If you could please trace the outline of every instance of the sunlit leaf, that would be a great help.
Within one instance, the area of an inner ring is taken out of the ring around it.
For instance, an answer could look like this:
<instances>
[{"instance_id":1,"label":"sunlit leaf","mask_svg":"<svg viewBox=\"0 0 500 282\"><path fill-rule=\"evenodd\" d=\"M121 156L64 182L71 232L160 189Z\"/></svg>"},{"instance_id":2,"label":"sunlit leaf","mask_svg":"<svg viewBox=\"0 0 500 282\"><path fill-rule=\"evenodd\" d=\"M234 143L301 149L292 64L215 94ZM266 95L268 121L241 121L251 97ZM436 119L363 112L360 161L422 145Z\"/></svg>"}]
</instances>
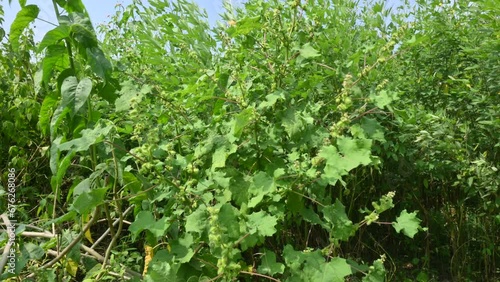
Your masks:
<instances>
[{"instance_id":1,"label":"sunlit leaf","mask_svg":"<svg viewBox=\"0 0 500 282\"><path fill-rule=\"evenodd\" d=\"M33 21L37 18L40 11L38 5L26 5L19 11L11 25L10 30L9 40L11 44L13 49L17 51L20 45L19 41L20 37L23 32L29 25Z\"/></svg>"},{"instance_id":2,"label":"sunlit leaf","mask_svg":"<svg viewBox=\"0 0 500 282\"><path fill-rule=\"evenodd\" d=\"M394 228L398 233L402 231L405 235L411 238L415 237L414 236L418 231L420 227L420 224L421 220L416 216L418 212L407 213L406 209L401 212L400 217L399 215L396 220L397 221L392 224Z\"/></svg>"},{"instance_id":3,"label":"sunlit leaf","mask_svg":"<svg viewBox=\"0 0 500 282\"><path fill-rule=\"evenodd\" d=\"M311 45L310 43L305 43L299 50L301 56L307 59L308 58L316 57L321 56L321 55L318 50L314 49Z\"/></svg>"},{"instance_id":4,"label":"sunlit leaf","mask_svg":"<svg viewBox=\"0 0 500 282\"><path fill-rule=\"evenodd\" d=\"M249 232L253 233L257 232L260 236L273 236L276 231L277 217L266 214L263 210L259 212L248 215L248 227L251 231Z\"/></svg>"},{"instance_id":5,"label":"sunlit leaf","mask_svg":"<svg viewBox=\"0 0 500 282\"><path fill-rule=\"evenodd\" d=\"M90 146L94 144L102 141L104 137L108 135L108 134L112 128L111 124L106 126L107 127L103 127L99 123L95 128L91 129L85 129L81 131L82 137L73 139L67 142L60 144L58 148L62 151L66 151L70 150L75 152L84 151L88 150Z\"/></svg>"},{"instance_id":6,"label":"sunlit leaf","mask_svg":"<svg viewBox=\"0 0 500 282\"><path fill-rule=\"evenodd\" d=\"M186 225L185 223L186 232L191 232L202 233L205 229L205 224L204 224L208 218L208 214L207 214L205 206L200 206L199 208L188 216L186 218Z\"/></svg>"},{"instance_id":7,"label":"sunlit leaf","mask_svg":"<svg viewBox=\"0 0 500 282\"><path fill-rule=\"evenodd\" d=\"M251 198L247 205L250 207L254 207L261 202L264 197L265 196L270 193L276 188L275 186L274 179L266 174L265 172L260 172L254 176L251 184L249 188L249 192L251 196Z\"/></svg>"},{"instance_id":8,"label":"sunlit leaf","mask_svg":"<svg viewBox=\"0 0 500 282\"><path fill-rule=\"evenodd\" d=\"M319 266L320 270L316 272L311 281L326 282L344 282L346 276L352 274L351 267L343 258L335 257L329 262Z\"/></svg>"},{"instance_id":9,"label":"sunlit leaf","mask_svg":"<svg viewBox=\"0 0 500 282\"><path fill-rule=\"evenodd\" d=\"M74 113L77 113L85 104L91 92L92 88L92 82L89 77L84 77L78 84L75 90L75 96Z\"/></svg>"},{"instance_id":10,"label":"sunlit leaf","mask_svg":"<svg viewBox=\"0 0 500 282\"><path fill-rule=\"evenodd\" d=\"M251 108L247 108L239 113L235 118L233 130L233 133L235 137L240 137L243 129L251 122L253 115L253 109Z\"/></svg>"},{"instance_id":11,"label":"sunlit leaf","mask_svg":"<svg viewBox=\"0 0 500 282\"><path fill-rule=\"evenodd\" d=\"M69 59L68 55L67 50L64 45L51 45L47 47L45 56L42 63L43 75L42 80L47 84L51 76L54 71L63 70L69 66Z\"/></svg>"},{"instance_id":12,"label":"sunlit leaf","mask_svg":"<svg viewBox=\"0 0 500 282\"><path fill-rule=\"evenodd\" d=\"M42 51L47 47L51 45L55 45L59 44L61 40L68 38L69 38L70 34L70 28L65 25L61 25L47 32L42 40L38 46L38 52Z\"/></svg>"}]
</instances>

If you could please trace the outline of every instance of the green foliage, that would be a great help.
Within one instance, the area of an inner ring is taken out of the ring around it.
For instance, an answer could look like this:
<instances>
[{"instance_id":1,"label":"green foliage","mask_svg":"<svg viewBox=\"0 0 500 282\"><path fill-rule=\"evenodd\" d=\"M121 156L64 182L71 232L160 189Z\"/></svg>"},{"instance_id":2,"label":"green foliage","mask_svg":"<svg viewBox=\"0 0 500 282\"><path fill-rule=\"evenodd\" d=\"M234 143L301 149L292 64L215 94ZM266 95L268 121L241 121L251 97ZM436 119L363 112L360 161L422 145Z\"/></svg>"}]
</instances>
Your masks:
<instances>
[{"instance_id":1,"label":"green foliage","mask_svg":"<svg viewBox=\"0 0 500 282\"><path fill-rule=\"evenodd\" d=\"M59 276L90 281L110 280L181 281L250 281L263 279L285 281L375 281L417 279L475 278L486 281L495 275L494 259L496 255L494 231L498 229L497 172L498 91L497 79L498 41L494 2L482 1L468 7L460 2L442 5L420 1L414 13L392 12L381 2L359 4L354 1L321 0L309 1L250 0L239 8L228 5L217 27L210 28L205 13L186 0L172 1L150 0L148 7L140 1L119 9L107 27L102 27L104 42L99 42L82 1L53 1L59 24L36 46L29 47L29 25L38 14L38 6L25 4L15 20L16 30L10 34L10 45L4 44L1 71L17 83L2 80L2 136L2 152L12 158L6 164L27 169L30 154L42 154L36 165L51 184L40 191L41 201L29 199L38 209L24 211L26 218L40 217L43 228L54 227L38 240L19 242L23 255L16 274L23 279L31 272L26 265L37 265L36 280ZM463 250L481 249L483 261L463 272L456 257L468 258ZM143 275L140 254L145 245L155 252ZM54 247L63 255L48 263L42 259ZM15 132L24 130L37 142L15 137ZM419 270L418 274L405 265L408 255ZM41 58L34 67L29 51L36 51ZM450 272L438 277L448 258ZM440 254L445 258L434 269L432 263ZM94 256L91 260L80 254L80 248ZM418 231L428 231L437 236L419 236ZM16 108L26 115L8 116ZM85 239L93 244L94 251L88 252ZM56 240L54 232L61 232L63 240ZM489 269L477 274L478 265Z\"/></svg>"},{"instance_id":2,"label":"green foliage","mask_svg":"<svg viewBox=\"0 0 500 282\"><path fill-rule=\"evenodd\" d=\"M38 15L40 10L39 10L38 6L34 5L29 5L23 7L19 13L17 14L15 19L11 25L9 39L12 45L13 51L18 51L20 45L19 42L20 37L23 32L29 25Z\"/></svg>"},{"instance_id":3,"label":"green foliage","mask_svg":"<svg viewBox=\"0 0 500 282\"><path fill-rule=\"evenodd\" d=\"M400 215L393 224L393 226L398 233L402 231L407 236L411 238L413 238L416 233L417 233L419 228L420 228L420 224L421 220L416 217L416 212L411 213L407 213L407 211L403 210Z\"/></svg>"},{"instance_id":4,"label":"green foliage","mask_svg":"<svg viewBox=\"0 0 500 282\"><path fill-rule=\"evenodd\" d=\"M284 272L285 268L284 264L276 262L276 256L274 252L267 250L263 253L261 260L262 260L262 264L260 265L258 269L259 273L271 275L271 276L279 273L281 274Z\"/></svg>"}]
</instances>

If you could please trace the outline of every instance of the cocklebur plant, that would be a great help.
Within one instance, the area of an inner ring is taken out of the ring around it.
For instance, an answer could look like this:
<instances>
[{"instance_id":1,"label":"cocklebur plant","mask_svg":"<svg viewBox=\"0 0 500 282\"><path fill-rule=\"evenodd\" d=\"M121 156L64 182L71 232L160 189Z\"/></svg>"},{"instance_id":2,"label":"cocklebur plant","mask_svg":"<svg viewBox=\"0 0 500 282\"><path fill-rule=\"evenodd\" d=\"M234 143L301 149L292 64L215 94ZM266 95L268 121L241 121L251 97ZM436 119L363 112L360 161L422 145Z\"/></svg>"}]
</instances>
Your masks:
<instances>
[{"instance_id":1,"label":"cocklebur plant","mask_svg":"<svg viewBox=\"0 0 500 282\"><path fill-rule=\"evenodd\" d=\"M333 200L331 192L354 168L376 164L376 159L370 152L373 141L369 132L358 131L356 136L349 136L349 129L359 118L372 113L363 105L370 103L369 94L362 91L364 80L351 74L358 74L377 81L383 91L388 83L373 65L384 63L375 57L368 62L354 61L325 78L324 73L332 68L324 63L340 54L332 54L318 34L329 30L319 25L311 26L305 19L312 18L320 21L323 12L308 4L288 6L277 2L249 2L246 11L242 10L239 18L227 18L228 24L214 31L215 37L223 41L221 54L216 52L217 65L200 67L192 85L184 84L183 88L174 85L165 92L167 96L183 98L182 106L199 103L204 104L201 109L187 107L186 112L191 113L189 122L174 122L181 130L182 134L176 129L164 136L176 144L162 161L175 167L165 175L178 178L180 187L171 187L166 190L176 191L179 202L170 207L170 213L181 214L175 217L186 222L186 232L202 236L187 249L208 243L210 250L202 249L198 255L211 258L218 278L233 279L244 274L250 262L244 258L266 241L276 241L281 235L290 244L296 244L292 238L278 234L278 230L291 230L295 228L294 221L328 231L329 248L350 239L364 223L355 224L347 217L342 202ZM321 273L317 266L308 263L296 265L291 263L283 264L296 252L291 245L284 254L277 250L273 267L265 260L260 268L263 275L293 277L301 267L314 278ZM345 275L353 274L349 266L341 257L329 262L324 259L324 266L342 270ZM390 102L389 98L376 96L371 99L383 107ZM139 31L134 35L137 40L148 40L147 30ZM339 98L330 104L323 103L326 93ZM166 65L180 59L168 57L163 60ZM294 214L292 223L284 220L287 213ZM380 42L380 49L388 53L390 48L382 49L388 42ZM161 34L163 44L170 44L167 36ZM149 173L149 179L157 179L161 174ZM188 5L175 6L171 9L187 9ZM380 270L381 264L378 260L373 271ZM191 197L189 207L181 203ZM195 55L189 46L185 54ZM308 37L303 35L301 27L307 30ZM275 9L279 9L283 12L274 16ZM319 42L306 42L315 37ZM318 256L314 250L307 255ZM200 272L207 274L212 270L207 269ZM169 18L159 13L158 18ZM164 263L176 263L174 259ZM381 202L388 201L384 195ZM378 221L374 217L369 223ZM272 252L264 250L270 257ZM173 104L170 109L180 106ZM272 5L278 8L269 10Z\"/></svg>"}]
</instances>

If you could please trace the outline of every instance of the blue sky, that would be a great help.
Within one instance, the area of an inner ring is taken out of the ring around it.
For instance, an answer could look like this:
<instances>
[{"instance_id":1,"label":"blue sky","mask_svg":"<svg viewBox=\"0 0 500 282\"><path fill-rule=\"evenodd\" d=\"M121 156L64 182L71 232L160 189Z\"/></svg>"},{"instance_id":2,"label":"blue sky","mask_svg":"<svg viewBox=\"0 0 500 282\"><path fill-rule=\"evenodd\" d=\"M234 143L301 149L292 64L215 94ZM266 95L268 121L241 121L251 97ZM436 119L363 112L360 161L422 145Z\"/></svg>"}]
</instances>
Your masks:
<instances>
[{"instance_id":1,"label":"blue sky","mask_svg":"<svg viewBox=\"0 0 500 282\"><path fill-rule=\"evenodd\" d=\"M132 3L132 0L82 0L88 11L91 17L92 22L94 26L107 22L115 12L115 8L117 4L126 5ZM223 12L222 3L224 0L190 0L197 3L199 7L206 10L208 15L210 24L214 25L219 16L218 15ZM10 26L16 15L19 11L20 7L17 0L13 0L10 6L7 0L0 0L0 4L3 6L5 14L3 27L8 34L11 27ZM46 21L56 23L56 18L53 10L52 1L48 0L28 0L26 4L35 4L39 6L41 11L38 17ZM36 20L34 25L35 27L35 41L40 41L47 31L51 30L54 26L39 20ZM403 0L386 0L386 5L391 6ZM231 2L234 6L240 4L243 0L225 0ZM414 2L416 0L410 0L410 2Z\"/></svg>"},{"instance_id":2,"label":"blue sky","mask_svg":"<svg viewBox=\"0 0 500 282\"><path fill-rule=\"evenodd\" d=\"M133 0L82 0L88 11L91 17L92 22L94 26L108 21L110 15L114 14L116 4L129 5ZM207 11L210 23L215 23L218 18L218 14L222 12L222 0L194 0L199 6ZM10 6L7 0L0 0L0 4L3 5L5 14L3 27L8 34L11 27L10 26L16 15L19 11L20 7L17 0L12 0L12 4ZM50 22L57 23L53 8L52 1L48 0L38 0L36 1L27 1L28 4L35 4L39 6L41 11L40 10L39 18ZM37 20L34 25L36 26L35 33L35 40L38 41L42 39L44 34L53 28L53 26L42 21ZM233 0L234 4L239 0Z\"/></svg>"}]
</instances>

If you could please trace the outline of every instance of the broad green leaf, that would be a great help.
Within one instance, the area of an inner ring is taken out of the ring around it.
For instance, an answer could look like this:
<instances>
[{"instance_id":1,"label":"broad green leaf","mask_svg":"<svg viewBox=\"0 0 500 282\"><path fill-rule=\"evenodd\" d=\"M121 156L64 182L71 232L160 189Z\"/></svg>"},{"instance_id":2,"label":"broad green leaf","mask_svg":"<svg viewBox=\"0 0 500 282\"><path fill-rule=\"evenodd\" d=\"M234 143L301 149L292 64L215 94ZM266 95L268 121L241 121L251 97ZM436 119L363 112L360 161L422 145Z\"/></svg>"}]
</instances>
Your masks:
<instances>
[{"instance_id":1,"label":"broad green leaf","mask_svg":"<svg viewBox=\"0 0 500 282\"><path fill-rule=\"evenodd\" d=\"M382 3L375 3L373 6L373 11L374 13L378 13L382 12L382 11L384 7L383 1Z\"/></svg>"},{"instance_id":2,"label":"broad green leaf","mask_svg":"<svg viewBox=\"0 0 500 282\"><path fill-rule=\"evenodd\" d=\"M352 274L351 266L347 263L345 259L336 257L331 260L329 263L324 263L318 267L321 269L316 272L311 281L324 282L345 282L345 277Z\"/></svg>"},{"instance_id":3,"label":"broad green leaf","mask_svg":"<svg viewBox=\"0 0 500 282\"><path fill-rule=\"evenodd\" d=\"M175 240L168 244L171 246L170 253L174 258L175 256L175 260L181 263L187 263L190 261L194 254L193 246L194 242L193 236L190 234L186 234L184 238L181 238L177 240Z\"/></svg>"},{"instance_id":4,"label":"broad green leaf","mask_svg":"<svg viewBox=\"0 0 500 282\"><path fill-rule=\"evenodd\" d=\"M74 139L64 143L60 144L58 148L62 151L66 151L69 150L77 152L84 151L88 150L91 145L101 142L104 138L104 137L108 135L110 131L113 127L109 125L103 128L101 124L97 124L95 128L91 129L85 129L81 131L82 137Z\"/></svg>"},{"instance_id":5,"label":"broad green leaf","mask_svg":"<svg viewBox=\"0 0 500 282\"><path fill-rule=\"evenodd\" d=\"M52 92L44 98L39 114L38 125L38 126L45 137L49 133L50 127L50 121L53 113L56 108L57 102L58 102L58 98L55 92Z\"/></svg>"},{"instance_id":6,"label":"broad green leaf","mask_svg":"<svg viewBox=\"0 0 500 282\"><path fill-rule=\"evenodd\" d=\"M61 93L62 97L61 106L59 106L64 108L67 107L70 109L70 115L73 117L75 114L74 110L76 91L78 84L77 78L75 76L71 76L66 78L65 78L61 86Z\"/></svg>"},{"instance_id":7,"label":"broad green leaf","mask_svg":"<svg viewBox=\"0 0 500 282\"><path fill-rule=\"evenodd\" d=\"M94 261L90 262L84 257L83 258L83 263L87 270L85 278L84 277L83 282L92 282L94 281L96 276L101 272L101 267L103 266L99 263L96 264Z\"/></svg>"},{"instance_id":8,"label":"broad green leaf","mask_svg":"<svg viewBox=\"0 0 500 282\"><path fill-rule=\"evenodd\" d=\"M120 91L120 97L116 99L115 103L115 107L116 111L120 112L121 111L125 111L130 109L132 102L138 103L142 100L143 94L138 88L132 81L126 80L128 81L123 82L122 87ZM142 86L146 88L146 85Z\"/></svg>"},{"instance_id":9,"label":"broad green leaf","mask_svg":"<svg viewBox=\"0 0 500 282\"><path fill-rule=\"evenodd\" d=\"M80 13L70 13L70 19L73 23L70 27L70 31L73 39L78 42L79 46L86 48L97 48L98 44L98 41L93 29L92 25L90 23L90 19L84 15Z\"/></svg>"},{"instance_id":10,"label":"broad green leaf","mask_svg":"<svg viewBox=\"0 0 500 282\"><path fill-rule=\"evenodd\" d=\"M263 197L274 191L276 188L273 178L269 176L264 172L261 171L254 176L251 184L249 188L249 196L251 197L248 204L248 207L254 207L262 201Z\"/></svg>"},{"instance_id":11,"label":"broad green leaf","mask_svg":"<svg viewBox=\"0 0 500 282\"><path fill-rule=\"evenodd\" d=\"M11 25L10 30L9 40L14 51L18 50L20 45L19 40L21 35L31 22L35 20L38 16L40 10L37 5L26 5L19 11Z\"/></svg>"},{"instance_id":12,"label":"broad green leaf","mask_svg":"<svg viewBox=\"0 0 500 282\"><path fill-rule=\"evenodd\" d=\"M50 127L50 135L52 139L54 139L56 134L56 131L66 115L70 113L70 108L68 107L58 107L55 111L52 117Z\"/></svg>"},{"instance_id":13,"label":"broad green leaf","mask_svg":"<svg viewBox=\"0 0 500 282\"><path fill-rule=\"evenodd\" d=\"M292 213L297 213L301 212L304 208L304 201L302 196L298 194L293 192L289 192L287 196L287 206L288 210Z\"/></svg>"},{"instance_id":14,"label":"broad green leaf","mask_svg":"<svg viewBox=\"0 0 500 282\"><path fill-rule=\"evenodd\" d=\"M431 279L429 279L429 275L424 271L426 270L422 270L421 273L420 271L416 278L416 281L421 282L427 282Z\"/></svg>"},{"instance_id":15,"label":"broad green leaf","mask_svg":"<svg viewBox=\"0 0 500 282\"><path fill-rule=\"evenodd\" d=\"M85 11L85 4L84 6L82 0L67 0L64 6L61 6L68 12L75 12L84 13Z\"/></svg>"},{"instance_id":16,"label":"broad green leaf","mask_svg":"<svg viewBox=\"0 0 500 282\"><path fill-rule=\"evenodd\" d=\"M366 133L366 137L377 141L384 142L386 141L384 135L384 129L375 119L371 119L365 117L361 119L361 126L365 133Z\"/></svg>"},{"instance_id":17,"label":"broad green leaf","mask_svg":"<svg viewBox=\"0 0 500 282\"><path fill-rule=\"evenodd\" d=\"M38 68L38 69L35 73L33 78L34 90L35 95L37 95L39 94L41 89L42 89L43 77L43 70L42 68Z\"/></svg>"},{"instance_id":18,"label":"broad green leaf","mask_svg":"<svg viewBox=\"0 0 500 282\"><path fill-rule=\"evenodd\" d=\"M234 136L238 138L240 137L243 129L251 122L253 115L254 108L247 108L239 113L235 118L234 123L233 131L232 131Z\"/></svg>"},{"instance_id":19,"label":"broad green leaf","mask_svg":"<svg viewBox=\"0 0 500 282\"><path fill-rule=\"evenodd\" d=\"M377 107L382 108L386 107L388 105L393 101L398 99L397 93L392 91L382 90L376 94L372 94L371 93L370 98L374 103Z\"/></svg>"},{"instance_id":20,"label":"broad green leaf","mask_svg":"<svg viewBox=\"0 0 500 282\"><path fill-rule=\"evenodd\" d=\"M62 85L66 79L73 76L74 77L76 77L75 71L68 65L67 68L63 69L60 70L62 70L57 77L57 89L59 90L59 94L62 90Z\"/></svg>"},{"instance_id":21,"label":"broad green leaf","mask_svg":"<svg viewBox=\"0 0 500 282\"><path fill-rule=\"evenodd\" d=\"M38 46L38 52L42 51L47 47L51 45L57 45L61 42L60 41L64 39L69 38L70 34L70 30L69 26L65 25L60 25L55 28L47 32L42 40Z\"/></svg>"},{"instance_id":22,"label":"broad green leaf","mask_svg":"<svg viewBox=\"0 0 500 282\"><path fill-rule=\"evenodd\" d=\"M238 147L234 144L217 148L212 157L212 170L213 172L216 168L220 168L225 167L225 163L227 159L231 154L235 153Z\"/></svg>"},{"instance_id":23,"label":"broad green leaf","mask_svg":"<svg viewBox=\"0 0 500 282\"><path fill-rule=\"evenodd\" d=\"M285 270L285 266L281 263L276 262L276 256L274 252L267 250L265 250L265 251L261 258L261 263L259 267L258 268L258 272L263 274L267 274L272 276L277 273L281 273Z\"/></svg>"},{"instance_id":24,"label":"broad green leaf","mask_svg":"<svg viewBox=\"0 0 500 282\"><path fill-rule=\"evenodd\" d=\"M98 96L106 100L109 104L114 105L117 98L118 86L119 85L117 81L113 78L108 78L103 86L101 83L102 87L97 89L96 90Z\"/></svg>"},{"instance_id":25,"label":"broad green leaf","mask_svg":"<svg viewBox=\"0 0 500 282\"><path fill-rule=\"evenodd\" d=\"M214 172L210 172L211 179L209 181L213 180L213 183L217 184L219 186L224 189L226 189L230 188L230 183L231 179L230 177L226 177L225 173L221 171L216 171Z\"/></svg>"},{"instance_id":26,"label":"broad green leaf","mask_svg":"<svg viewBox=\"0 0 500 282\"><path fill-rule=\"evenodd\" d=\"M185 223L186 232L195 232L200 234L203 233L206 228L206 223L208 219L208 215L206 211L206 206L203 205L198 207L195 211L188 216L186 218L186 225Z\"/></svg>"},{"instance_id":27,"label":"broad green leaf","mask_svg":"<svg viewBox=\"0 0 500 282\"><path fill-rule=\"evenodd\" d=\"M51 181L51 185L53 189L60 186L68 168L70 166L74 156L75 156L75 152L69 152L61 161L57 163L57 166L56 170L55 175L52 176Z\"/></svg>"},{"instance_id":28,"label":"broad green leaf","mask_svg":"<svg viewBox=\"0 0 500 282\"><path fill-rule=\"evenodd\" d=\"M51 76L54 71L59 71L65 69L69 66L69 59L68 55L67 50L63 45L51 45L47 47L45 55L43 59L42 66L43 73L42 78L43 82L48 83Z\"/></svg>"},{"instance_id":29,"label":"broad green leaf","mask_svg":"<svg viewBox=\"0 0 500 282\"><path fill-rule=\"evenodd\" d=\"M323 256L320 250L310 251L311 250L299 251L295 251L290 245L286 245L283 250L283 257L285 261L287 268L292 272L292 277L297 278L289 281L306 282L315 282L312 278L322 271L321 266L325 266L325 261Z\"/></svg>"},{"instance_id":30,"label":"broad green leaf","mask_svg":"<svg viewBox=\"0 0 500 282\"><path fill-rule=\"evenodd\" d=\"M164 217L160 220L156 221L153 215L150 211L140 211L137 215L135 221L130 225L129 230L131 232L133 240L143 231L146 230L150 231L154 235L152 236L158 237L163 236L164 232L168 229L170 225L168 221L168 218Z\"/></svg>"},{"instance_id":31,"label":"broad green leaf","mask_svg":"<svg viewBox=\"0 0 500 282\"><path fill-rule=\"evenodd\" d=\"M368 139L354 139L347 137L342 137L337 140L339 151L343 156L342 159L343 167L347 172L361 165L367 165L371 163L371 148L372 140Z\"/></svg>"},{"instance_id":32,"label":"broad green leaf","mask_svg":"<svg viewBox=\"0 0 500 282\"><path fill-rule=\"evenodd\" d=\"M140 192L142 186L141 183L134 174L128 171L124 171L123 174L123 188L129 189L127 190L131 192L131 193L136 194Z\"/></svg>"},{"instance_id":33,"label":"broad green leaf","mask_svg":"<svg viewBox=\"0 0 500 282\"><path fill-rule=\"evenodd\" d=\"M258 109L265 109L274 106L278 100L283 99L284 99L284 95L283 91L276 91L266 96L266 101L261 102L258 107Z\"/></svg>"},{"instance_id":34,"label":"broad green leaf","mask_svg":"<svg viewBox=\"0 0 500 282\"><path fill-rule=\"evenodd\" d=\"M247 226L249 229L251 234L257 233L261 236L272 236L277 232L275 227L277 223L277 217L269 215L263 211L252 213L253 214L248 215L248 219Z\"/></svg>"},{"instance_id":35,"label":"broad green leaf","mask_svg":"<svg viewBox=\"0 0 500 282\"><path fill-rule=\"evenodd\" d=\"M342 176L347 174L347 172L343 166L343 158L339 154L336 147L329 145L322 148L318 155L320 157L326 160L325 169L324 167L324 172L320 177L325 180L332 185L335 185L336 182L342 178Z\"/></svg>"},{"instance_id":36,"label":"broad green leaf","mask_svg":"<svg viewBox=\"0 0 500 282\"><path fill-rule=\"evenodd\" d=\"M81 0L56 0L56 2L68 12L79 12L81 13L85 12L85 7L82 2Z\"/></svg>"},{"instance_id":37,"label":"broad green leaf","mask_svg":"<svg viewBox=\"0 0 500 282\"><path fill-rule=\"evenodd\" d=\"M294 250L294 248L290 245L288 244L284 247L283 252L283 257L288 268L289 268L293 271L299 270L304 261L305 261L306 257L302 252Z\"/></svg>"},{"instance_id":38,"label":"broad green leaf","mask_svg":"<svg viewBox=\"0 0 500 282\"><path fill-rule=\"evenodd\" d=\"M299 50L301 56L307 59L308 58L317 57L322 55L315 49L309 44L311 43L305 43Z\"/></svg>"},{"instance_id":39,"label":"broad green leaf","mask_svg":"<svg viewBox=\"0 0 500 282\"><path fill-rule=\"evenodd\" d=\"M28 251L30 259L37 260L42 258L45 254L45 252L43 248L36 244L30 243L24 243L24 245L23 247Z\"/></svg>"},{"instance_id":40,"label":"broad green leaf","mask_svg":"<svg viewBox=\"0 0 500 282\"><path fill-rule=\"evenodd\" d=\"M107 192L108 188L104 187L105 188L94 189L89 192L84 192L77 197L73 203L72 207L70 207L70 210L74 210L80 214L89 214L91 210L103 202Z\"/></svg>"},{"instance_id":41,"label":"broad green leaf","mask_svg":"<svg viewBox=\"0 0 500 282\"><path fill-rule=\"evenodd\" d=\"M155 221L153 214L149 211L140 211L137 215L135 221L130 225L129 230L134 238L136 238L139 234L141 231L146 230L153 225L154 225Z\"/></svg>"},{"instance_id":42,"label":"broad green leaf","mask_svg":"<svg viewBox=\"0 0 500 282\"><path fill-rule=\"evenodd\" d=\"M228 32L234 36L242 35L246 35L252 31L253 30L258 30L260 29L262 25L260 22L260 17L258 16L256 17L250 17L244 18L235 23L234 26L229 29Z\"/></svg>"},{"instance_id":43,"label":"broad green leaf","mask_svg":"<svg viewBox=\"0 0 500 282\"><path fill-rule=\"evenodd\" d=\"M337 198L335 204L327 206L321 210L325 219L329 224L331 237L339 240L346 241L355 234L357 228L347 216L344 206Z\"/></svg>"},{"instance_id":44,"label":"broad green leaf","mask_svg":"<svg viewBox=\"0 0 500 282\"><path fill-rule=\"evenodd\" d=\"M222 205L219 211L218 220L224 232L227 236L232 239L236 239L240 238L240 226L238 218L239 214L239 211L229 203L225 203L227 204Z\"/></svg>"},{"instance_id":45,"label":"broad green leaf","mask_svg":"<svg viewBox=\"0 0 500 282\"><path fill-rule=\"evenodd\" d=\"M159 250L155 255L149 265L147 273L143 280L146 282L156 282L160 281L177 282L183 282L182 276L178 276L179 269L181 265L180 263L175 263L171 262L171 256L167 250Z\"/></svg>"},{"instance_id":46,"label":"broad green leaf","mask_svg":"<svg viewBox=\"0 0 500 282\"><path fill-rule=\"evenodd\" d=\"M309 208L304 208L300 213L304 220L308 222L322 226L326 228L326 224L324 223L320 217L316 212Z\"/></svg>"},{"instance_id":47,"label":"broad green leaf","mask_svg":"<svg viewBox=\"0 0 500 282\"><path fill-rule=\"evenodd\" d=\"M110 62L105 56L105 55L102 50L98 47L97 46L93 46L86 49L87 56L88 62L92 69L94 73L105 81L107 81L107 77L112 70L112 66Z\"/></svg>"},{"instance_id":48,"label":"broad green leaf","mask_svg":"<svg viewBox=\"0 0 500 282\"><path fill-rule=\"evenodd\" d=\"M51 172L54 176L57 172L57 168L59 163L60 154L61 154L60 150L58 150L59 143L64 139L60 136L54 139L53 139L52 143L50 146L50 157L49 166L51 170Z\"/></svg>"},{"instance_id":49,"label":"broad green leaf","mask_svg":"<svg viewBox=\"0 0 500 282\"><path fill-rule=\"evenodd\" d=\"M298 133L302 130L303 126L302 120L301 120L299 112L297 111L293 108L288 108L286 111L284 118L283 116L282 124L287 134L291 137L295 136Z\"/></svg>"},{"instance_id":50,"label":"broad green leaf","mask_svg":"<svg viewBox=\"0 0 500 282\"><path fill-rule=\"evenodd\" d=\"M73 192L73 196L75 199L81 194L90 192L91 190L90 184L91 184L90 178L85 178L87 179L82 180L78 185L74 187Z\"/></svg>"},{"instance_id":51,"label":"broad green leaf","mask_svg":"<svg viewBox=\"0 0 500 282\"><path fill-rule=\"evenodd\" d=\"M429 39L429 36L427 35L417 34L413 34L411 38L405 42L405 45L412 46L416 46Z\"/></svg>"},{"instance_id":52,"label":"broad green leaf","mask_svg":"<svg viewBox=\"0 0 500 282\"><path fill-rule=\"evenodd\" d=\"M91 92L92 88L92 82L89 77L84 77L78 84L75 91L75 97L74 112L75 114L83 107L87 100Z\"/></svg>"},{"instance_id":53,"label":"broad green leaf","mask_svg":"<svg viewBox=\"0 0 500 282\"><path fill-rule=\"evenodd\" d=\"M407 213L406 209L401 212L401 215L396 218L396 222L391 223L396 231L396 232L400 233L400 231L404 231L402 232L407 236L411 238L415 237L414 236L418 231L420 227L420 223L421 221L420 219L416 217L417 212Z\"/></svg>"}]
</instances>

